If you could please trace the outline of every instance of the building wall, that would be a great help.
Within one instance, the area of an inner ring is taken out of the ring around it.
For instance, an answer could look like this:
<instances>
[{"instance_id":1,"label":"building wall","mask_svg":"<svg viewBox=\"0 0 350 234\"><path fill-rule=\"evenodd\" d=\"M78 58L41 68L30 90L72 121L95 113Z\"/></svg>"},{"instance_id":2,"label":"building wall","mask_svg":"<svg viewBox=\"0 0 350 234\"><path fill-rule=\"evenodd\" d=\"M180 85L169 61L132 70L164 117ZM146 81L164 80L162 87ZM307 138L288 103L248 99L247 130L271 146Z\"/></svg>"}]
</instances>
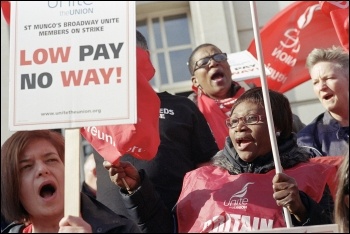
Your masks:
<instances>
[{"instance_id":1,"label":"building wall","mask_svg":"<svg viewBox=\"0 0 350 234\"><path fill-rule=\"evenodd\" d=\"M247 49L250 43L254 38L249 2L245 1L170 1L136 1L136 14L138 18L143 15L152 14L156 15L159 12L170 11L176 8L188 8L192 14L190 19L193 30L193 35L195 46L205 42L216 44L225 52L231 53ZM12 134L8 129L8 77L9 73L8 69L9 65L9 28L2 15L1 17L1 144ZM290 100L293 112L298 115L306 125L318 114L323 112L323 108L312 92L311 82L309 81L285 93ZM259 25L261 27L265 24L276 14L294 1L265 1L256 3ZM190 81L184 86L174 87L173 90L167 90L174 93L191 91Z\"/></svg>"},{"instance_id":2,"label":"building wall","mask_svg":"<svg viewBox=\"0 0 350 234\"><path fill-rule=\"evenodd\" d=\"M218 45L224 52L231 53L247 49L250 43L254 38L250 6L249 2L245 1L219 1L214 2L202 1L177 2L177 1L170 2L148 1L138 1L136 6L138 16L151 13L156 16L156 12L171 8L186 7L187 2L191 13L191 20L194 36L195 46L206 42ZM306 124L310 123L316 116L324 111L323 107L316 98L312 90L311 81L308 81L285 93L291 103L292 111L299 116L302 121ZM256 2L256 8L258 16L259 28L263 27L269 20L281 10L295 1L264 1L262 2ZM174 88L173 93L192 91L190 90L191 85L189 80L187 87Z\"/></svg>"}]
</instances>

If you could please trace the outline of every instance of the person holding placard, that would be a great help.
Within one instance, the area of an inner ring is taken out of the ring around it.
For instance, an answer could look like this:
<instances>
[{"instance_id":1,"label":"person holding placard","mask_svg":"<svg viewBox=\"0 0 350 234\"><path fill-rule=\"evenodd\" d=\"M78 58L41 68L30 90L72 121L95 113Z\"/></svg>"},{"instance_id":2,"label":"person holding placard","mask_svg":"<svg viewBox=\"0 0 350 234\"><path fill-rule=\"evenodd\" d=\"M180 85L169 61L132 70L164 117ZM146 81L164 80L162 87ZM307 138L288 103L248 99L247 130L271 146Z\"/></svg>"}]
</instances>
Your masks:
<instances>
[{"instance_id":1,"label":"person holding placard","mask_svg":"<svg viewBox=\"0 0 350 234\"><path fill-rule=\"evenodd\" d=\"M287 208L291 215L293 226L332 224L333 200L328 186L337 171L335 166L318 163L310 162L308 151L296 145L296 136L292 131L292 113L288 99L283 94L273 91L269 91L281 165L285 171L281 173L276 173L265 110L262 89L258 87L247 91L236 100L225 123L229 129L229 135L226 139L226 144L223 150L219 151L211 160L212 165L204 166L187 173L184 179L182 191L174 211L176 216L177 232L227 232L250 231L286 227L282 207ZM131 164L125 163L118 166L105 163L105 167L109 170L111 181L125 190L122 180L124 178L133 190L134 194L124 197L126 203L131 201L139 195L139 189L145 190L148 185L144 183L146 174L141 176ZM148 200L148 202L155 203L158 201ZM156 210L149 210L146 212L156 212Z\"/></svg>"},{"instance_id":2,"label":"person holding placard","mask_svg":"<svg viewBox=\"0 0 350 234\"><path fill-rule=\"evenodd\" d=\"M137 225L132 221L120 215L116 214L93 198L81 193L80 202L80 217L70 216L64 216L64 180L70 178L64 178L64 164L65 146L62 134L49 130L34 130L32 131L20 131L16 132L6 140L1 149L1 211L6 220L14 221L5 228L1 233L54 233L61 232L72 233L76 232L85 233L97 232L104 233L111 232L134 233L141 232Z\"/></svg>"}]
</instances>

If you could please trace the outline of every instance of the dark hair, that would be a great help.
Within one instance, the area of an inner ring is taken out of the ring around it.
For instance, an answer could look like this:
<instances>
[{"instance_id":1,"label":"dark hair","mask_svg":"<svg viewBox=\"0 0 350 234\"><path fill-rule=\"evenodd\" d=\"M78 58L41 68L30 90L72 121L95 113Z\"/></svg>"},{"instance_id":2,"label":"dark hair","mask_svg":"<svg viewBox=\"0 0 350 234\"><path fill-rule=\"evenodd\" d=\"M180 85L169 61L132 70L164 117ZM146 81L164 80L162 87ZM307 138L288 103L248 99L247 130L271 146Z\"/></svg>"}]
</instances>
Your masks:
<instances>
[{"instance_id":1,"label":"dark hair","mask_svg":"<svg viewBox=\"0 0 350 234\"><path fill-rule=\"evenodd\" d=\"M64 140L63 135L55 131L47 130L35 130L33 131L20 131L16 132L6 140L1 149L1 212L4 216L7 222L18 221L22 222L28 220L29 215L22 205L19 198L20 184L21 184L19 175L18 158L22 154L24 149L31 143L33 139L44 139L50 142L56 149L63 163L64 161Z\"/></svg>"},{"instance_id":2,"label":"dark hair","mask_svg":"<svg viewBox=\"0 0 350 234\"><path fill-rule=\"evenodd\" d=\"M274 123L274 126L280 133L279 139L283 139L288 138L292 134L293 120L292 113L289 101L283 94L269 89L270 104ZM236 101L233 105L231 111L230 115L232 115L233 110L241 103L246 101L254 103L260 106L265 109L262 88L260 87L257 87L250 89L241 95Z\"/></svg>"},{"instance_id":3,"label":"dark hair","mask_svg":"<svg viewBox=\"0 0 350 234\"><path fill-rule=\"evenodd\" d=\"M140 33L137 29L136 32L136 42L137 46L138 46L144 49L144 50L148 50L148 46L147 41L143 35L144 34Z\"/></svg>"},{"instance_id":4,"label":"dark hair","mask_svg":"<svg viewBox=\"0 0 350 234\"><path fill-rule=\"evenodd\" d=\"M334 213L335 223L339 225L340 230L338 231L342 232L347 233L349 232L349 209L346 205L344 201L344 198L346 195L349 196L349 153L347 153L344 157L343 161L337 173L338 183L338 184L335 201Z\"/></svg>"},{"instance_id":5,"label":"dark hair","mask_svg":"<svg viewBox=\"0 0 350 234\"><path fill-rule=\"evenodd\" d=\"M196 47L192 52L188 60L187 64L189 71L192 76L194 72L193 72L195 64L196 61L193 61L193 58L197 51L202 48L205 47L213 47L217 48L220 52L222 52L218 47L212 44L208 43L203 43L205 44L202 44Z\"/></svg>"}]
</instances>

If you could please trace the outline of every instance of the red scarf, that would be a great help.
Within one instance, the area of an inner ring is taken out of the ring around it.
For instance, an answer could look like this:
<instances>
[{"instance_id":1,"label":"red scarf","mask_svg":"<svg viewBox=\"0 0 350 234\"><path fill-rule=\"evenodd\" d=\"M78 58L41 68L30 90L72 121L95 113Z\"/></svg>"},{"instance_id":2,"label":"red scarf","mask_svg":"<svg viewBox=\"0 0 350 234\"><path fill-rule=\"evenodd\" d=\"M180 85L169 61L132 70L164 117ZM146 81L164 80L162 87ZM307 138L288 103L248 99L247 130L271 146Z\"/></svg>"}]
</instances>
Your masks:
<instances>
[{"instance_id":1,"label":"red scarf","mask_svg":"<svg viewBox=\"0 0 350 234\"><path fill-rule=\"evenodd\" d=\"M32 224L30 224L24 228L22 232L23 233L32 233Z\"/></svg>"},{"instance_id":2,"label":"red scarf","mask_svg":"<svg viewBox=\"0 0 350 234\"><path fill-rule=\"evenodd\" d=\"M202 92L194 88L194 90L197 94L198 107L205 117L208 123L213 134L219 149L223 149L225 144L225 139L229 134L229 130L225 124L225 120L229 117L231 109L233 104L237 99L240 96L245 92L244 88L240 88L235 94L234 96L226 99L220 100L216 100L211 98ZM233 81L234 85L239 85L234 82Z\"/></svg>"}]
</instances>

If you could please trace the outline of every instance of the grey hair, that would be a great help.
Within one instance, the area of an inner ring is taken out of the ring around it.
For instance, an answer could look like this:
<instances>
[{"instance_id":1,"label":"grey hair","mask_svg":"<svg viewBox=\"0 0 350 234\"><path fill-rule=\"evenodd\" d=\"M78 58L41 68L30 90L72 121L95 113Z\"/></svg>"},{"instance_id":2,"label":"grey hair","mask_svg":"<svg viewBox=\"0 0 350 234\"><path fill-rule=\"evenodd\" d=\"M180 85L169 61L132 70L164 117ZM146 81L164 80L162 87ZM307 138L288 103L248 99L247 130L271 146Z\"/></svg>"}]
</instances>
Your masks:
<instances>
[{"instance_id":1,"label":"grey hair","mask_svg":"<svg viewBox=\"0 0 350 234\"><path fill-rule=\"evenodd\" d=\"M313 49L309 54L306 60L306 66L309 70L315 65L320 62L332 62L336 64L336 66L342 69L345 75L349 76L349 54L341 47L333 46L333 47L325 49L317 48Z\"/></svg>"}]
</instances>

